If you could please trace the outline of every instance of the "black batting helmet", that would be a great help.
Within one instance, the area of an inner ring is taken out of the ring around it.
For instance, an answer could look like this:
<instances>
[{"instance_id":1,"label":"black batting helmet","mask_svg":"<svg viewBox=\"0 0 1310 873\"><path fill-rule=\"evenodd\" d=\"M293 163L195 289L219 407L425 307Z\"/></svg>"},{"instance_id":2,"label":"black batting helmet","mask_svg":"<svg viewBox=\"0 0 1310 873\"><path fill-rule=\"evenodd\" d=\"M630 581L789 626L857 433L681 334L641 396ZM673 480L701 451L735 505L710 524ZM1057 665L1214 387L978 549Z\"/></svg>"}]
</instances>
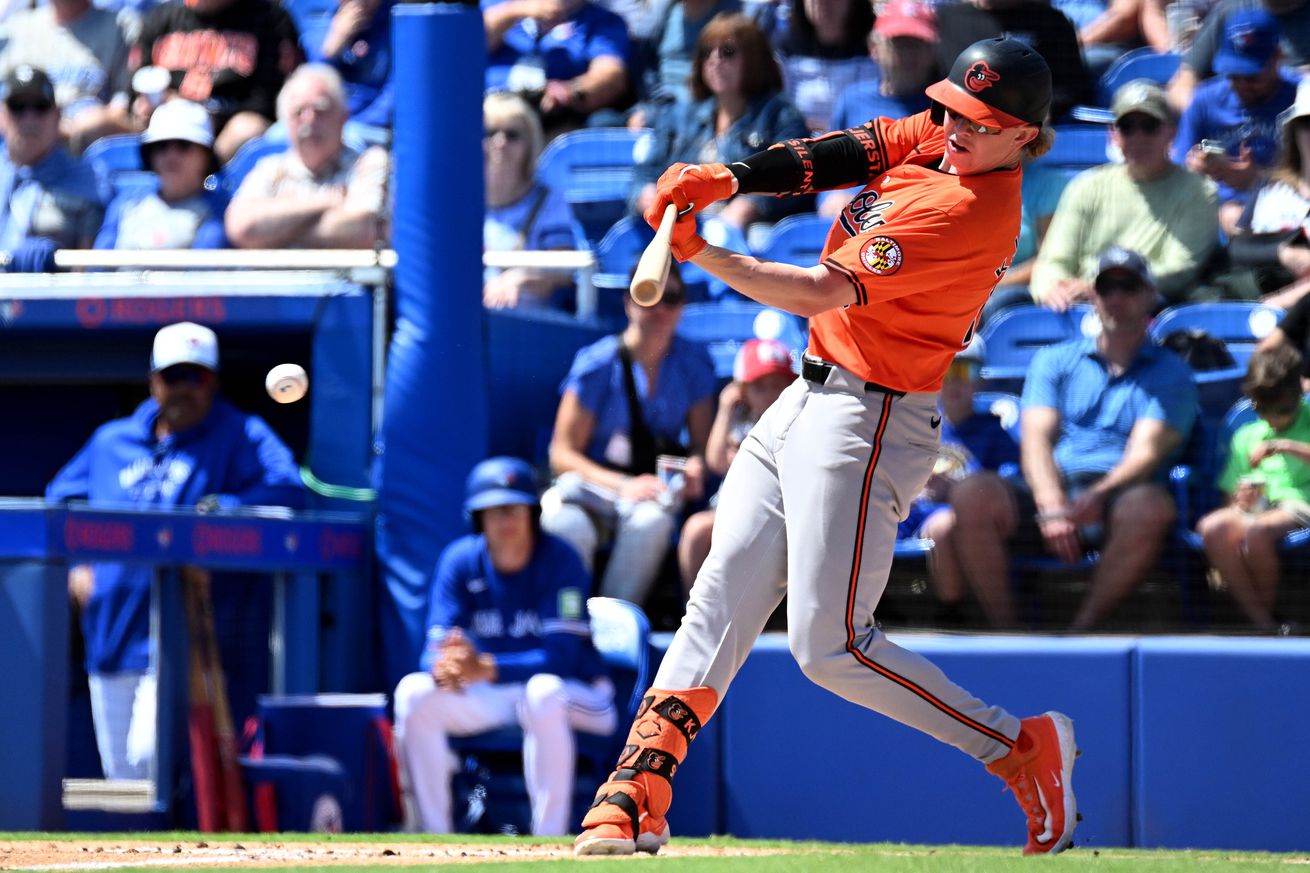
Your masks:
<instances>
[{"instance_id":1,"label":"black batting helmet","mask_svg":"<svg viewBox=\"0 0 1310 873\"><path fill-rule=\"evenodd\" d=\"M942 123L944 107L981 124L1002 128L1027 125L1042 126L1049 114L1052 87L1050 70L1045 60L1037 51L1017 39L1002 36L981 40L971 45L959 55L946 78L928 87L925 93L933 100L932 117L938 124Z\"/></svg>"}]
</instances>

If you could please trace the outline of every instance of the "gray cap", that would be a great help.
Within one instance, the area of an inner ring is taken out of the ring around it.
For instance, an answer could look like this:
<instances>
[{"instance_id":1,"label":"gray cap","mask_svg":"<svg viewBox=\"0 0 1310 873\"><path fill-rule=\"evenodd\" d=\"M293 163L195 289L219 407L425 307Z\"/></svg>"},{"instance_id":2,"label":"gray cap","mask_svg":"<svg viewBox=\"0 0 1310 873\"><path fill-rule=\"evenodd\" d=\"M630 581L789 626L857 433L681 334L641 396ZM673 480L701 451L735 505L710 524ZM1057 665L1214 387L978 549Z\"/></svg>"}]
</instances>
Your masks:
<instances>
[{"instance_id":1,"label":"gray cap","mask_svg":"<svg viewBox=\"0 0 1310 873\"><path fill-rule=\"evenodd\" d=\"M1099 284L1102 276L1111 271L1123 271L1131 273L1147 286L1154 289L1156 285L1155 279L1148 263L1139 253L1119 246L1112 246L1101 253L1098 259L1096 277L1096 283Z\"/></svg>"},{"instance_id":2,"label":"gray cap","mask_svg":"<svg viewBox=\"0 0 1310 873\"><path fill-rule=\"evenodd\" d=\"M1132 113L1143 113L1166 123L1173 123L1175 119L1162 88L1156 83L1146 79L1135 79L1125 84L1116 91L1112 103L1111 109L1115 122Z\"/></svg>"}]
</instances>

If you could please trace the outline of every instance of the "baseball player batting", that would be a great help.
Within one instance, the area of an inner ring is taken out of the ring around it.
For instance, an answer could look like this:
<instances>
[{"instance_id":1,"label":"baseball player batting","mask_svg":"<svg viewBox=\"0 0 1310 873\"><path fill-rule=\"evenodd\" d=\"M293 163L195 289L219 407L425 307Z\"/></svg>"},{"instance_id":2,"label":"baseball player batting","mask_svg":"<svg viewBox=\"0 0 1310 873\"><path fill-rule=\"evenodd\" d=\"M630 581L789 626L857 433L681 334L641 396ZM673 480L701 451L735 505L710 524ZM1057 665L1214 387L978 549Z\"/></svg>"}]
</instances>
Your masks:
<instances>
[{"instance_id":1,"label":"baseball player batting","mask_svg":"<svg viewBox=\"0 0 1310 873\"><path fill-rule=\"evenodd\" d=\"M1020 156L1049 150L1050 71L1042 56L1015 39L995 38L974 43L959 56L945 79L928 87L931 110L900 121L881 119L815 139L784 142L735 164L674 165L661 176L647 220L658 220L670 202L680 210L671 245L679 261L691 261L754 299L810 318L810 339L801 374L764 415L741 446L722 487L711 551L694 584L686 616L641 707L615 771L600 789L575 844L576 855L655 853L667 840L672 778L701 726L709 720L771 613L787 592L789 646L807 677L842 697L917 728L973 756L1008 784L1028 819L1026 853L1055 853L1070 846L1077 816L1070 778L1076 752L1071 719L1054 711L1022 720L957 686L927 660L888 641L873 618L890 569L897 525L929 477L939 450L938 389L953 357L969 344L984 304L1012 261L1020 228ZM798 194L863 184L864 188L833 222L819 264L809 268L773 263L708 245L696 232L693 213L737 193Z\"/></svg>"}]
</instances>

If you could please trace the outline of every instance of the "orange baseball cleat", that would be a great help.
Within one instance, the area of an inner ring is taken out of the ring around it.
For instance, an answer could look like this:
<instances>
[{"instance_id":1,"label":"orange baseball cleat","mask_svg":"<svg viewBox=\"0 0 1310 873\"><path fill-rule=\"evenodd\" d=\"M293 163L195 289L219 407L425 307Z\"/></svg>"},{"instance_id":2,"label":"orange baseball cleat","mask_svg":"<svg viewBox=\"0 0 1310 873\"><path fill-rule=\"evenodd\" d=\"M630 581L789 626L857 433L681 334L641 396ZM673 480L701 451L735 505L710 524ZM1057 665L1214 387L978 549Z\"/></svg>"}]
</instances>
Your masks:
<instances>
[{"instance_id":1,"label":"orange baseball cleat","mask_svg":"<svg viewBox=\"0 0 1310 873\"><path fill-rule=\"evenodd\" d=\"M1072 720L1058 712L1048 712L1043 715L1022 720L1020 734L1014 746L1006 756L987 765L988 771L1002 778L1015 796L1028 819L1028 837L1023 854L1057 853L1070 847L1077 822L1077 814L1071 778L1074 760L1079 754L1075 746Z\"/></svg>"}]
</instances>

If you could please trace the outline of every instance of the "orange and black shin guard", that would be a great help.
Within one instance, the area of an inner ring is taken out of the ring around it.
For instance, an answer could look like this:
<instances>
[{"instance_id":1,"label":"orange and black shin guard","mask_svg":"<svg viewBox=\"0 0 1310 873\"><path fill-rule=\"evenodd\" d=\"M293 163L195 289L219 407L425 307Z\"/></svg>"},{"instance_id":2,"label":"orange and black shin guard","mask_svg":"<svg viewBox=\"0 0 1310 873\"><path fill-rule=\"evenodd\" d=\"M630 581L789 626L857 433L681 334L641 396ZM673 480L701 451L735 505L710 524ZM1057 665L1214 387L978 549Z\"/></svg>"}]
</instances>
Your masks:
<instances>
[{"instance_id":1,"label":"orange and black shin guard","mask_svg":"<svg viewBox=\"0 0 1310 873\"><path fill-rule=\"evenodd\" d=\"M703 686L691 689L669 690L652 688L646 693L614 772L597 793L595 801L582 822L584 829L603 824L631 826L634 839L640 833L643 815L649 816L648 829L662 830L664 817L671 803L671 780L685 757L689 744L715 711L719 696L714 689Z\"/></svg>"}]
</instances>

